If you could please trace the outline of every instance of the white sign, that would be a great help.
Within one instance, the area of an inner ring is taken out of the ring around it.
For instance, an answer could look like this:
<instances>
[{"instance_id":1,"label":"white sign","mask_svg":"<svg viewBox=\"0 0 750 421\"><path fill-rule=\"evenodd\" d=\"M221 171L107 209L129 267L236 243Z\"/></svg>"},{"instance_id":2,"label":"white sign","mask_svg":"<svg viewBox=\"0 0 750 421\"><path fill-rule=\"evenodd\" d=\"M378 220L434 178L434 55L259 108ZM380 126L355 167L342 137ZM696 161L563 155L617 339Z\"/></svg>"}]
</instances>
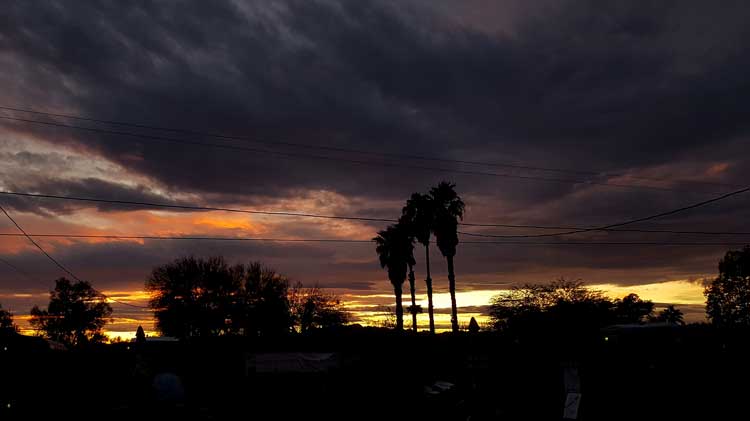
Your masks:
<instances>
[{"instance_id":1,"label":"white sign","mask_svg":"<svg viewBox=\"0 0 750 421\"><path fill-rule=\"evenodd\" d=\"M577 419L580 404L581 394L579 393L567 393L566 397L563 416L564 419Z\"/></svg>"}]
</instances>

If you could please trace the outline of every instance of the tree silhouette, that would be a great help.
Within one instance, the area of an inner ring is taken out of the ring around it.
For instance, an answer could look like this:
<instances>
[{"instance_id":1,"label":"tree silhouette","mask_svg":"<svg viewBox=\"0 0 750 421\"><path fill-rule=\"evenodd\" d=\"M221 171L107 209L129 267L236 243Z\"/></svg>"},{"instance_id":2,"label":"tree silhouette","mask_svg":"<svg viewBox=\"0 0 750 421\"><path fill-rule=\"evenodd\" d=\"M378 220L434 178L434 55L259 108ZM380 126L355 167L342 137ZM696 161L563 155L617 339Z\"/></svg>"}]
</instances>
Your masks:
<instances>
[{"instance_id":1,"label":"tree silhouette","mask_svg":"<svg viewBox=\"0 0 750 421\"><path fill-rule=\"evenodd\" d=\"M288 299L288 279L256 262L250 264L229 266L222 257L201 258L183 257L154 269L146 282L146 288L152 295L150 305L155 311L156 327L162 334L179 338L233 334L243 334L253 336L269 336L287 334L291 328L291 318Z\"/></svg>"},{"instance_id":2,"label":"tree silhouette","mask_svg":"<svg viewBox=\"0 0 750 421\"><path fill-rule=\"evenodd\" d=\"M455 292L455 283L454 258L459 240L457 232L458 220L463 218L465 207L464 203L455 191L455 184L450 183L443 181L438 186L434 187L430 190L430 195L434 204L434 212L435 216L433 229L438 247L447 261L448 268L449 288L451 300L451 322L452 330L455 334L459 330Z\"/></svg>"},{"instance_id":3,"label":"tree silhouette","mask_svg":"<svg viewBox=\"0 0 750 421\"><path fill-rule=\"evenodd\" d=\"M403 317L402 294L403 283L405 282L407 273L407 267L413 263L413 242L409 237L407 229L403 225L397 224L390 226L386 229L379 232L377 237L373 238L376 244L376 251L379 257L381 267L387 268L389 280L393 286L396 299L396 328L399 332L403 330Z\"/></svg>"},{"instance_id":4,"label":"tree silhouette","mask_svg":"<svg viewBox=\"0 0 750 421\"><path fill-rule=\"evenodd\" d=\"M13 321L12 314L8 311L4 310L0 304L0 333L15 332L17 331L17 327Z\"/></svg>"},{"instance_id":5,"label":"tree silhouette","mask_svg":"<svg viewBox=\"0 0 750 421\"><path fill-rule=\"evenodd\" d=\"M425 281L427 290L428 304L429 328L431 335L435 333L432 281L430 270L429 248L431 235L433 228L435 215L434 208L434 203L429 195L425 195L418 193L413 193L403 209L401 220L408 221L411 232L418 242L425 247L425 257L426 277ZM417 311L417 309L412 309L409 311Z\"/></svg>"},{"instance_id":6,"label":"tree silhouette","mask_svg":"<svg viewBox=\"0 0 750 421\"><path fill-rule=\"evenodd\" d=\"M618 323L642 323L648 319L653 313L654 304L650 301L641 299L637 294L631 293L621 299L614 300L614 310Z\"/></svg>"},{"instance_id":7,"label":"tree silhouette","mask_svg":"<svg viewBox=\"0 0 750 421\"><path fill-rule=\"evenodd\" d=\"M469 332L475 334L479 332L480 328L478 323L474 317L471 317L468 328Z\"/></svg>"},{"instance_id":8,"label":"tree silhouette","mask_svg":"<svg viewBox=\"0 0 750 421\"><path fill-rule=\"evenodd\" d=\"M290 296L290 306L292 311L294 323L298 331L303 334L316 329L330 329L342 326L349 321L349 315L342 307L339 298L334 295L325 292L316 286L311 288L303 288L301 284L296 284L292 289Z\"/></svg>"},{"instance_id":9,"label":"tree silhouette","mask_svg":"<svg viewBox=\"0 0 750 421\"><path fill-rule=\"evenodd\" d=\"M582 282L561 279L548 284L528 284L514 288L507 293L498 295L492 299L489 314L496 329L517 335L527 335L540 334L551 337L581 338L581 335L591 337L602 327L620 323L641 323L652 316L654 304L650 301L641 300L636 294L630 294L621 299L611 300L598 291L587 288Z\"/></svg>"},{"instance_id":10,"label":"tree silhouette","mask_svg":"<svg viewBox=\"0 0 750 421\"><path fill-rule=\"evenodd\" d=\"M145 333L142 327L142 326L139 325L136 332L136 342L138 343L142 343L146 342L146 338Z\"/></svg>"},{"instance_id":11,"label":"tree silhouette","mask_svg":"<svg viewBox=\"0 0 750 421\"><path fill-rule=\"evenodd\" d=\"M224 321L241 306L240 287L241 280L239 270L230 269L222 257L213 257L206 259L191 257L177 258L170 263L154 268L146 283L146 290L152 294L150 305L155 311L156 327L163 335L184 338L195 336L207 336L231 333L232 325Z\"/></svg>"},{"instance_id":12,"label":"tree silhouette","mask_svg":"<svg viewBox=\"0 0 750 421\"><path fill-rule=\"evenodd\" d=\"M729 250L719 262L719 275L712 283L705 288L704 293L707 299L706 304L707 316L714 325L727 327L734 326L750 326L750 246L746 246L741 250Z\"/></svg>"},{"instance_id":13,"label":"tree silhouette","mask_svg":"<svg viewBox=\"0 0 750 421\"><path fill-rule=\"evenodd\" d=\"M684 325L683 312L675 307L674 305L669 305L660 312L656 318L656 321L679 325Z\"/></svg>"},{"instance_id":14,"label":"tree silhouette","mask_svg":"<svg viewBox=\"0 0 750 421\"><path fill-rule=\"evenodd\" d=\"M564 325L579 323L578 317L585 313L589 319L596 319L595 323L603 325L609 323L612 319L609 311L614 305L604 297L600 291L592 290L584 286L583 282L560 279L547 284L527 284L515 287L505 294L500 294L491 300L490 311L490 317L496 328L500 329L511 328L526 328L541 321L554 318L556 322Z\"/></svg>"},{"instance_id":15,"label":"tree silhouette","mask_svg":"<svg viewBox=\"0 0 750 421\"><path fill-rule=\"evenodd\" d=\"M30 324L41 333L50 339L74 346L83 345L87 343L103 341L104 337L101 331L112 312L112 308L104 299L88 282L82 281L71 283L67 278L61 278L55 281L55 289L50 292L50 301L46 310L42 310L38 306L34 306L31 311Z\"/></svg>"},{"instance_id":16,"label":"tree silhouette","mask_svg":"<svg viewBox=\"0 0 750 421\"><path fill-rule=\"evenodd\" d=\"M293 321L289 301L289 280L285 277L255 261L247 266L239 265L235 266L235 272L241 274L241 289L239 293L241 298L238 302L241 315L239 323L232 323L247 335L258 336L279 336L291 332Z\"/></svg>"}]
</instances>

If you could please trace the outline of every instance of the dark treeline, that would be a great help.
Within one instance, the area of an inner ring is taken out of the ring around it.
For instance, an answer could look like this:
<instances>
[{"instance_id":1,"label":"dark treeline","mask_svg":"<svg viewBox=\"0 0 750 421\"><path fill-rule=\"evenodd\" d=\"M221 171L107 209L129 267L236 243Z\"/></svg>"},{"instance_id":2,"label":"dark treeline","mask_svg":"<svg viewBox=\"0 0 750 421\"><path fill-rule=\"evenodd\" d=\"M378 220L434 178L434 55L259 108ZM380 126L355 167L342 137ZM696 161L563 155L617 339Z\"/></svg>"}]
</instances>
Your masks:
<instances>
[{"instance_id":1,"label":"dark treeline","mask_svg":"<svg viewBox=\"0 0 750 421\"><path fill-rule=\"evenodd\" d=\"M236 335L252 337L270 337L286 335L293 332L306 333L316 329L330 329L344 324L348 319L337 298L316 287L304 288L298 284L291 286L289 279L258 262L230 265L221 257L200 258L186 257L154 269L146 282L146 288L152 295L150 305L155 312L156 327L162 334L179 338Z\"/></svg>"},{"instance_id":2,"label":"dark treeline","mask_svg":"<svg viewBox=\"0 0 750 421\"><path fill-rule=\"evenodd\" d=\"M169 263L154 268L146 281L146 289L151 295L149 305L152 310L157 330L163 335L181 339L218 336L241 336L255 338L275 337L293 334L308 334L314 331L335 329L347 323L350 317L336 296L315 286L307 288L298 283L292 285L289 279L258 262L230 265L221 257L191 257L179 258ZM41 336L70 347L79 347L103 342L106 338L101 330L109 322L113 309L104 297L85 281L72 282L65 278L55 280L55 287L50 293L49 303L44 310L35 305L31 310L30 324ZM12 314L0 307L0 331L16 333L18 329L13 321Z\"/></svg>"}]
</instances>

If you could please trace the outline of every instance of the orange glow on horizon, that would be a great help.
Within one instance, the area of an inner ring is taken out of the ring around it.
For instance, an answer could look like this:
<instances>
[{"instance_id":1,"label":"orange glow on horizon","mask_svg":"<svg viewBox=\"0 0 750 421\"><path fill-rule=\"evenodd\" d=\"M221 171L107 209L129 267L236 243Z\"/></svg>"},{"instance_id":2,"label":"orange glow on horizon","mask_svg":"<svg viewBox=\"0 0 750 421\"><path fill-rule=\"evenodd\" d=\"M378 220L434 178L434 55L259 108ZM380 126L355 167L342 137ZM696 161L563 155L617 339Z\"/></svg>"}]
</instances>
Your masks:
<instances>
[{"instance_id":1,"label":"orange glow on horizon","mask_svg":"<svg viewBox=\"0 0 750 421\"><path fill-rule=\"evenodd\" d=\"M611 298L620 298L629 293L636 293L643 299L661 303L668 303L678 305L704 305L703 287L700 283L688 280L675 280L667 282L627 286L611 284L589 285L593 289L598 289ZM393 311L395 306L393 294L375 292L371 294L353 293L339 295L344 309L350 312L353 317L352 322L372 326L381 326L389 316L386 307ZM142 325L149 336L159 336L154 327L153 313L141 309L123 314L123 307L115 307L114 319L104 327L104 332L109 338L120 337L124 339L134 337L137 326ZM466 325L473 316L481 326L489 321L488 316L474 309L489 305L493 297L509 290L505 289L457 291L457 300L459 307L459 324ZM450 295L446 292L438 292L433 295L437 331L445 331L450 329ZM143 290L123 290L103 291L108 295L120 301L141 305L147 305L150 294ZM418 315L418 323L420 330L428 328L427 299L425 294L418 294L416 303L422 306L424 312ZM15 314L14 318L22 332L34 332L29 326L29 314ZM405 310L411 304L408 292L402 298L405 313L404 322L407 328L411 322L411 317Z\"/></svg>"}]
</instances>

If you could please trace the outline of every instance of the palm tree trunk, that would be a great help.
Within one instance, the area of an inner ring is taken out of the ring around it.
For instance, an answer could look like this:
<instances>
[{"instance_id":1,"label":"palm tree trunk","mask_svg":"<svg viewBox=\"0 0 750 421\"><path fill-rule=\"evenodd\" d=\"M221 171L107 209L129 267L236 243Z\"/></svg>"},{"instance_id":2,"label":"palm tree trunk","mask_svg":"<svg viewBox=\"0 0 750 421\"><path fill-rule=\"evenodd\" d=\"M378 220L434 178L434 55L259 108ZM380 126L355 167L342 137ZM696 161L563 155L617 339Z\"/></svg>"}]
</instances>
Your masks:
<instances>
[{"instance_id":1,"label":"palm tree trunk","mask_svg":"<svg viewBox=\"0 0 750 421\"><path fill-rule=\"evenodd\" d=\"M455 292L455 276L454 269L453 256L447 256L448 271L449 283L449 288L451 300L451 325L453 333L457 333L459 329L458 322L456 301Z\"/></svg>"},{"instance_id":2,"label":"palm tree trunk","mask_svg":"<svg viewBox=\"0 0 750 421\"><path fill-rule=\"evenodd\" d=\"M396 298L396 315L397 319L396 330L399 331L403 331L403 317L402 294L402 284L397 284L399 285L394 284L394 291Z\"/></svg>"},{"instance_id":3,"label":"palm tree trunk","mask_svg":"<svg viewBox=\"0 0 750 421\"><path fill-rule=\"evenodd\" d=\"M412 316L412 331L417 334L417 313L416 309L415 288L415 277L413 269L413 265L409 265L409 279L411 299L411 308L410 308Z\"/></svg>"},{"instance_id":4,"label":"palm tree trunk","mask_svg":"<svg viewBox=\"0 0 750 421\"><path fill-rule=\"evenodd\" d=\"M430 272L429 249L429 243L425 245L426 255L426 272L427 276L425 281L427 287L428 305L429 325L430 333L434 335L435 333L434 315L433 302L432 285L432 281Z\"/></svg>"}]
</instances>

